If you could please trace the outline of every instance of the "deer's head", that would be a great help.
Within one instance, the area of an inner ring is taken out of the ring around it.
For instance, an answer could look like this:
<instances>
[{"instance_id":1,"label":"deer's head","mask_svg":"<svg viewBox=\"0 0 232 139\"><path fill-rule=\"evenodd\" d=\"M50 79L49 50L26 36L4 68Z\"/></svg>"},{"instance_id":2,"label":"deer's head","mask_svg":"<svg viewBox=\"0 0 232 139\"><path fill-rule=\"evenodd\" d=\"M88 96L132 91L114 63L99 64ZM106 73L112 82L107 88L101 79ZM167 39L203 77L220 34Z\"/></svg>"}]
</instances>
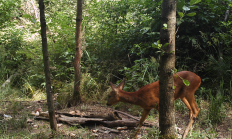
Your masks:
<instances>
[{"instance_id":1,"label":"deer's head","mask_svg":"<svg viewBox=\"0 0 232 139\"><path fill-rule=\"evenodd\" d=\"M107 106L111 106L118 103L120 100L119 95L119 91L123 89L125 83L125 79L123 79L123 81L117 86L116 86L110 82L110 87L111 85L112 90L108 96L107 105Z\"/></svg>"}]
</instances>

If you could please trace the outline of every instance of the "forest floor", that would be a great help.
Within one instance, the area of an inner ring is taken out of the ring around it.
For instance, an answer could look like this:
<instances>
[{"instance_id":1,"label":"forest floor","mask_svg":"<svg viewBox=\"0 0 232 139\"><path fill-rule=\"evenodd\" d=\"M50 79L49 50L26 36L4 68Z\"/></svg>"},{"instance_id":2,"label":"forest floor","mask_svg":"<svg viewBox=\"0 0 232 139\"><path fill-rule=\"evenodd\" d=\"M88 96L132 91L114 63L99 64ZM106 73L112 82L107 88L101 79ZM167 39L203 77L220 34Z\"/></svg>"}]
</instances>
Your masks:
<instances>
[{"instance_id":1,"label":"forest floor","mask_svg":"<svg viewBox=\"0 0 232 139\"><path fill-rule=\"evenodd\" d=\"M47 110L47 106L45 102L38 101L34 101L12 102L7 101L1 102L0 117L0 121L4 123L0 127L0 134L2 134L1 138L3 137L10 138L14 137L19 138L46 138L50 136L50 129L49 122L45 120L36 120L29 114L39 108L42 108L43 112ZM103 138L108 139L112 139L116 138L119 139L132 138L135 132L135 128L130 128L122 130L118 133L106 132L96 132L104 125L95 124L91 124L75 127L62 123L58 123L58 130L56 138L92 138L101 139ZM197 118L194 124L192 132L192 136L187 138L214 138L227 139L231 138L232 130L232 111L228 111L225 117L222 122L215 125L206 124L205 121L198 121L199 119ZM140 131L139 136L141 138L156 138L158 135L158 113L152 111L148 117L146 121L155 125L153 128L143 126ZM111 107L107 107L100 104L81 104L77 106L59 110L56 110L62 112L67 112L75 110L84 111L95 111L101 113L106 113L113 110ZM177 132L179 137L181 137L188 122L188 110L184 113L182 112L176 111L176 124L178 128ZM23 114L26 119L31 119L33 123L21 124L22 128L14 126L15 122L20 121L20 118L23 118ZM19 120L14 121L4 122L2 114L11 115ZM126 113L130 113L129 108L123 106L120 110ZM119 116L123 118L130 118L123 115L119 113Z\"/></svg>"}]
</instances>

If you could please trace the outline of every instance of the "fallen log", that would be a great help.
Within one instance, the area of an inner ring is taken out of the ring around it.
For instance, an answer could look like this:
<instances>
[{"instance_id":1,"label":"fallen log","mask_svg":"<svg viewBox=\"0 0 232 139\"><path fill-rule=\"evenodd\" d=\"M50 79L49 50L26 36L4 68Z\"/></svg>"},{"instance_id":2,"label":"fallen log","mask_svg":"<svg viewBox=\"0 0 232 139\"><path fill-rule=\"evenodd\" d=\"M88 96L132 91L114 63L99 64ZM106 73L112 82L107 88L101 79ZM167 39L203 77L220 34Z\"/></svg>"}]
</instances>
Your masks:
<instances>
[{"instance_id":1,"label":"fallen log","mask_svg":"<svg viewBox=\"0 0 232 139\"><path fill-rule=\"evenodd\" d=\"M62 115L61 114L59 118L56 119L59 121L61 121L71 125L85 124L87 121L90 122L97 122L102 121L105 119L97 118L89 118L75 117L70 117Z\"/></svg>"},{"instance_id":2,"label":"fallen log","mask_svg":"<svg viewBox=\"0 0 232 139\"><path fill-rule=\"evenodd\" d=\"M107 113L99 113L101 114L97 113L98 114L94 113L86 114L85 112L81 112L77 110L69 112L56 112L56 114L65 115L65 116L78 117L93 118L101 118L105 120L111 121L115 120L119 120L123 119L118 115L118 113L114 111Z\"/></svg>"},{"instance_id":3,"label":"fallen log","mask_svg":"<svg viewBox=\"0 0 232 139\"><path fill-rule=\"evenodd\" d=\"M63 115L59 115L59 117L57 119L58 123L61 122L65 123L72 126L81 125L88 123L94 123L92 124L98 123L110 128L115 127L120 127L124 126L131 127L137 127L138 123L137 121L133 121L125 119L123 120L108 121L104 121L106 120L102 118L91 118L75 117L70 117ZM36 116L35 119L40 120L49 120L48 118L39 116ZM144 126L152 127L154 125L150 124L144 124Z\"/></svg>"}]
</instances>

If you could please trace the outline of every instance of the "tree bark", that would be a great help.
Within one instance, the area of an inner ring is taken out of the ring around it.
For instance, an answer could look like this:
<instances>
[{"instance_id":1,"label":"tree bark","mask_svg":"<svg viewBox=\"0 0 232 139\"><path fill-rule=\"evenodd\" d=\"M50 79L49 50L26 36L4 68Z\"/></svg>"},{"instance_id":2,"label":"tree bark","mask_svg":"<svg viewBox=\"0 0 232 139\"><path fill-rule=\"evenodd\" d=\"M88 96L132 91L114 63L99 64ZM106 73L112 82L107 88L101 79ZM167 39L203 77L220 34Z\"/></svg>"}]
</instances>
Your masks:
<instances>
[{"instance_id":1,"label":"tree bark","mask_svg":"<svg viewBox=\"0 0 232 139\"><path fill-rule=\"evenodd\" d=\"M229 18L230 14L230 6L229 4L225 13L224 23L225 22L227 22ZM231 2L232 0L229 1Z\"/></svg>"},{"instance_id":2,"label":"tree bark","mask_svg":"<svg viewBox=\"0 0 232 139\"><path fill-rule=\"evenodd\" d=\"M172 71L174 71L175 67L175 39L176 17L176 0L163 0L162 7L162 14L161 25L162 25L160 33L160 41L162 45L161 50L163 51L161 54L160 64L160 68L159 93L160 91L159 100L159 129L161 133L161 138L175 138L175 117L174 96L174 80ZM163 24L167 24L167 28L163 28Z\"/></svg>"},{"instance_id":3,"label":"tree bark","mask_svg":"<svg viewBox=\"0 0 232 139\"><path fill-rule=\"evenodd\" d=\"M49 116L50 126L53 132L57 130L57 122L55 116L53 100L52 94L51 83L50 73L49 64L49 60L47 44L46 27L46 23L44 10L45 8L43 0L39 0L40 16L41 29L42 45L43 56L44 66L44 70L46 82L46 86L47 100Z\"/></svg>"},{"instance_id":4,"label":"tree bark","mask_svg":"<svg viewBox=\"0 0 232 139\"><path fill-rule=\"evenodd\" d=\"M83 0L78 0L77 3L77 7L76 24L76 35L75 42L76 40L75 47L75 54L74 65L75 79L74 86L73 101L73 105L77 105L78 102L81 102L80 91L81 72L81 65L80 67L82 51L81 46L81 32L82 16L82 8Z\"/></svg>"}]
</instances>

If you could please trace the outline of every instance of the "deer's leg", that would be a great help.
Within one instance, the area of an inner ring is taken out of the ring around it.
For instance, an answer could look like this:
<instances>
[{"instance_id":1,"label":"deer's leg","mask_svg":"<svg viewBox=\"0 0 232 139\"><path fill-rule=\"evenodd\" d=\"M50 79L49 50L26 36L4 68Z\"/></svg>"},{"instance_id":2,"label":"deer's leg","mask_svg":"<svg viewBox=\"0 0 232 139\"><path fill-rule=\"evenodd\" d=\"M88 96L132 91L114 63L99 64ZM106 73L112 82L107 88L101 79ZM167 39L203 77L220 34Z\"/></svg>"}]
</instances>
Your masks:
<instances>
[{"instance_id":1,"label":"deer's leg","mask_svg":"<svg viewBox=\"0 0 232 139\"><path fill-rule=\"evenodd\" d=\"M190 117L190 120L193 115L193 111L188 101L184 96L182 99L181 97L182 102L188 107L189 111L189 119Z\"/></svg>"},{"instance_id":2,"label":"deer's leg","mask_svg":"<svg viewBox=\"0 0 232 139\"><path fill-rule=\"evenodd\" d=\"M137 137L141 127L142 127L143 123L147 117L151 109L143 109L142 117L141 118L139 122L139 126L135 134L135 139Z\"/></svg>"},{"instance_id":3,"label":"deer's leg","mask_svg":"<svg viewBox=\"0 0 232 139\"><path fill-rule=\"evenodd\" d=\"M190 120L187 127L186 128L182 138L185 139L188 134L189 130L192 128L192 124L193 124L200 110L199 109L195 100L194 95L192 96L188 96L186 99L186 100L184 99L182 100L185 100L182 102L186 103L184 101L185 101L188 100L187 101L190 106L191 109L189 110L191 111L190 114ZM190 107L186 105L188 108Z\"/></svg>"}]
</instances>

